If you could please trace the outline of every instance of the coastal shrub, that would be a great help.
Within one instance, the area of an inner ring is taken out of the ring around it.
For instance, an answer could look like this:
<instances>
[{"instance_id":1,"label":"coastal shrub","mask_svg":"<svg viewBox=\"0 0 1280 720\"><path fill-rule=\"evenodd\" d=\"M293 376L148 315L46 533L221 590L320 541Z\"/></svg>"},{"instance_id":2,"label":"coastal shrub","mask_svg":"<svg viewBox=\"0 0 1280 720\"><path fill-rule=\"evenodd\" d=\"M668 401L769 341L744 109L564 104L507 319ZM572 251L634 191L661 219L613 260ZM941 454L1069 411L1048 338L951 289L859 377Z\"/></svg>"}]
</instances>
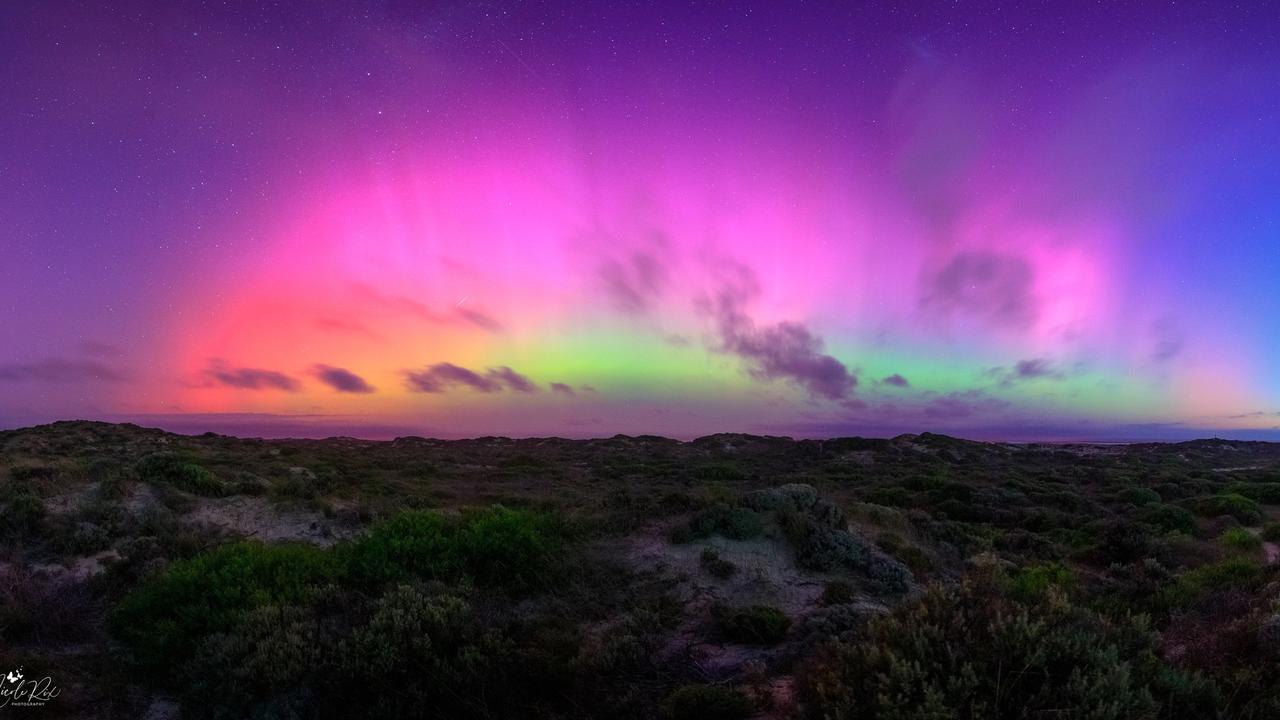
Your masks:
<instances>
[{"instance_id":1,"label":"coastal shrub","mask_svg":"<svg viewBox=\"0 0 1280 720\"><path fill-rule=\"evenodd\" d=\"M1261 509L1257 502L1237 493L1227 493L1200 498L1195 501L1195 509L1201 514L1207 516L1229 515L1245 525L1256 525L1261 521L1262 517Z\"/></svg>"},{"instance_id":2,"label":"coastal shrub","mask_svg":"<svg viewBox=\"0 0 1280 720\"><path fill-rule=\"evenodd\" d=\"M807 511L818 502L817 490L808 484L792 483L776 487L752 492L742 497L742 504L757 511L770 512L783 510L800 511Z\"/></svg>"},{"instance_id":3,"label":"coastal shrub","mask_svg":"<svg viewBox=\"0 0 1280 720\"><path fill-rule=\"evenodd\" d=\"M775 645L783 640L791 624L790 618L780 610L771 606L756 605L742 608L716 608L719 630L725 639L731 642L753 645Z\"/></svg>"},{"instance_id":4,"label":"coastal shrub","mask_svg":"<svg viewBox=\"0 0 1280 720\"><path fill-rule=\"evenodd\" d=\"M719 502L695 515L686 526L679 528L673 533L672 540L678 543L688 542L716 535L735 540L748 540L756 538L763 534L764 526L762 517L750 508L730 505L724 502Z\"/></svg>"},{"instance_id":5,"label":"coastal shrub","mask_svg":"<svg viewBox=\"0 0 1280 720\"><path fill-rule=\"evenodd\" d=\"M429 510L404 512L373 526L365 536L339 549L345 552L348 571L356 582L374 583L399 582L411 579L453 580L465 577L490 586L523 589L546 581L545 574L561 542L563 529L552 516L497 506L488 509L464 511L460 516L448 516Z\"/></svg>"},{"instance_id":6,"label":"coastal shrub","mask_svg":"<svg viewBox=\"0 0 1280 720\"><path fill-rule=\"evenodd\" d=\"M1225 488L1226 492L1241 495L1262 504L1280 504L1280 482L1237 482L1229 485Z\"/></svg>"},{"instance_id":7,"label":"coastal shrub","mask_svg":"<svg viewBox=\"0 0 1280 720\"><path fill-rule=\"evenodd\" d=\"M1174 505L1159 503L1151 503L1141 508L1137 515L1139 520L1165 532L1176 532L1193 535L1197 529L1194 515L1185 509Z\"/></svg>"},{"instance_id":8,"label":"coastal shrub","mask_svg":"<svg viewBox=\"0 0 1280 720\"><path fill-rule=\"evenodd\" d=\"M737 572L737 567L732 562L721 557L719 553L713 548L705 548L700 557L700 565L708 574L721 579L727 579L733 576Z\"/></svg>"},{"instance_id":9,"label":"coastal shrub","mask_svg":"<svg viewBox=\"0 0 1280 720\"><path fill-rule=\"evenodd\" d=\"M535 686L541 667L521 661L507 635L486 627L463 595L416 584L391 586L377 599L368 600L328 587L299 602L263 606L248 612L242 622L229 631L211 634L201 643L193 661L181 671L194 702L184 703L184 710L197 717L306 717L329 718L435 717L477 718L523 716L522 691Z\"/></svg>"},{"instance_id":10,"label":"coastal shrub","mask_svg":"<svg viewBox=\"0 0 1280 720\"><path fill-rule=\"evenodd\" d=\"M1160 701L1212 708L1212 698L1181 674L1160 665L1155 653L1158 638L1140 618L1108 619L1072 605L1052 591L1034 603L1016 602L1001 590L1003 583L993 571L982 567L958 587L934 586L917 600L872 620L861 637L826 644L803 663L797 675L797 693L807 717L846 720L878 720L888 718L969 718L1016 719L1056 715L1070 707L1072 716L1114 720L1137 717L1157 717Z\"/></svg>"},{"instance_id":11,"label":"coastal shrub","mask_svg":"<svg viewBox=\"0 0 1280 720\"><path fill-rule=\"evenodd\" d=\"M151 670L161 670L187 657L201 638L211 633L234 628L250 610L268 605L299 601L307 592L336 580L340 570L332 553L309 545L293 544L269 545L253 542L238 542L219 547L193 558L172 563L160 574L145 581L117 604L111 616L112 631L131 647L139 664Z\"/></svg>"},{"instance_id":12,"label":"coastal shrub","mask_svg":"<svg viewBox=\"0 0 1280 720\"><path fill-rule=\"evenodd\" d=\"M177 454L159 453L142 458L136 466L136 472L140 479L145 482L170 485L178 489L198 495L215 497L227 494L227 488L213 473L200 465Z\"/></svg>"},{"instance_id":13,"label":"coastal shrub","mask_svg":"<svg viewBox=\"0 0 1280 720\"><path fill-rule=\"evenodd\" d=\"M0 537L14 538L26 536L36 531L45 515L45 506L43 501L33 493L25 491L9 494L7 498L0 500Z\"/></svg>"},{"instance_id":14,"label":"coastal shrub","mask_svg":"<svg viewBox=\"0 0 1280 720\"><path fill-rule=\"evenodd\" d=\"M752 709L750 700L741 692L731 687L711 684L693 684L680 687L671 693L662 703L662 715L669 720L744 720L751 715Z\"/></svg>"},{"instance_id":15,"label":"coastal shrub","mask_svg":"<svg viewBox=\"0 0 1280 720\"><path fill-rule=\"evenodd\" d=\"M1228 529L1218 537L1218 542L1225 547L1242 552L1249 552L1259 550L1263 541L1243 527L1234 527Z\"/></svg>"},{"instance_id":16,"label":"coastal shrub","mask_svg":"<svg viewBox=\"0 0 1280 720\"><path fill-rule=\"evenodd\" d=\"M855 590L851 584L842 580L833 580L826 583L822 594L819 599L819 603L824 606L838 605L853 602L856 598Z\"/></svg>"},{"instance_id":17,"label":"coastal shrub","mask_svg":"<svg viewBox=\"0 0 1280 720\"><path fill-rule=\"evenodd\" d=\"M1159 493L1149 488L1133 486L1123 489L1118 494L1119 501L1140 507L1161 502L1162 499Z\"/></svg>"},{"instance_id":18,"label":"coastal shrub","mask_svg":"<svg viewBox=\"0 0 1280 720\"><path fill-rule=\"evenodd\" d=\"M902 536L892 532L882 532L876 538L876 543L881 549L907 566L913 572L927 572L933 568L933 562L929 555L919 546L905 540Z\"/></svg>"},{"instance_id":19,"label":"coastal shrub","mask_svg":"<svg viewBox=\"0 0 1280 720\"><path fill-rule=\"evenodd\" d=\"M848 531L831 528L816 522L806 514L785 513L780 516L784 530L793 548L797 564L804 568L824 572L843 569L862 574L875 590L888 593L899 593L907 590L912 579L910 571L900 562L872 549L868 544Z\"/></svg>"},{"instance_id":20,"label":"coastal shrub","mask_svg":"<svg viewBox=\"0 0 1280 720\"><path fill-rule=\"evenodd\" d=\"M1165 587L1161 595L1161 600L1166 606L1175 608L1188 606L1210 593L1234 589L1247 590L1258 584L1264 574L1264 569L1256 559L1245 557L1233 557L1222 561L1201 566L1188 571L1179 576L1174 584Z\"/></svg>"},{"instance_id":21,"label":"coastal shrub","mask_svg":"<svg viewBox=\"0 0 1280 720\"><path fill-rule=\"evenodd\" d=\"M1031 565L1017 570L1009 575L1008 581L1011 594L1016 598L1029 601L1045 596L1051 588L1070 589L1075 583L1075 574L1071 569L1057 562L1049 562Z\"/></svg>"},{"instance_id":22,"label":"coastal shrub","mask_svg":"<svg viewBox=\"0 0 1280 720\"><path fill-rule=\"evenodd\" d=\"M1280 522L1268 522L1263 529L1261 535L1264 540L1275 542L1280 540Z\"/></svg>"},{"instance_id":23,"label":"coastal shrub","mask_svg":"<svg viewBox=\"0 0 1280 720\"><path fill-rule=\"evenodd\" d=\"M497 507L450 516L428 511L408 511L373 526L365 537L327 549L299 544L232 543L168 566L163 572L144 581L118 604L110 620L115 634L131 646L140 663L155 668L185 657L200 637L235 626L252 610L270 605L297 604L328 585L372 591L385 584L435 580L473 582L492 590L523 590L541 582L559 545L561 528L551 516Z\"/></svg>"}]
</instances>

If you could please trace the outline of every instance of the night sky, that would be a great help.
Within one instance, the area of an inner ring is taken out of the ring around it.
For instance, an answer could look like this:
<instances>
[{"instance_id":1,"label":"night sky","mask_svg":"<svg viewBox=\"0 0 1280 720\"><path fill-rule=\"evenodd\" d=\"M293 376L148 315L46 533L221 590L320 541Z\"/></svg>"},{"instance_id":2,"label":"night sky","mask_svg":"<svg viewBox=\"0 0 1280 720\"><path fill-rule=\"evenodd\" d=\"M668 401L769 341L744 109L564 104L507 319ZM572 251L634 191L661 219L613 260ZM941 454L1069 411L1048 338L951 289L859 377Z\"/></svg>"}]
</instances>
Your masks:
<instances>
[{"instance_id":1,"label":"night sky","mask_svg":"<svg viewBox=\"0 0 1280 720\"><path fill-rule=\"evenodd\" d=\"M13 2L0 7L0 427L76 418L137 422L182 431L278 436L706 434L725 431L814 436L932 431L986 439L1169 439L1209 435L1280 439L1280 8L1265 2L558 3L352 2Z\"/></svg>"}]
</instances>

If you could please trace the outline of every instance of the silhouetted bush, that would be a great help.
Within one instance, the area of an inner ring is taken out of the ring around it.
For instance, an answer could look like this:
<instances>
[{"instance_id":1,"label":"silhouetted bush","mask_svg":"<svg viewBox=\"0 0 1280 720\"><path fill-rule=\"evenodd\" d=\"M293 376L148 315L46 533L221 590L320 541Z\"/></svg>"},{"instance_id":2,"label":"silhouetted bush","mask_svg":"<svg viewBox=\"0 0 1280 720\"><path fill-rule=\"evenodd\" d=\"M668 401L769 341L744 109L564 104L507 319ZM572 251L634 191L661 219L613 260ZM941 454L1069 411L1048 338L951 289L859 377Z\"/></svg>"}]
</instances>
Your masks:
<instances>
[{"instance_id":1,"label":"silhouetted bush","mask_svg":"<svg viewBox=\"0 0 1280 720\"><path fill-rule=\"evenodd\" d=\"M856 594L853 587L850 583L840 580L833 580L826 583L822 594L819 599L820 604L824 606L838 605L853 602L856 598Z\"/></svg>"},{"instance_id":2,"label":"silhouetted bush","mask_svg":"<svg viewBox=\"0 0 1280 720\"><path fill-rule=\"evenodd\" d=\"M737 568L732 562L722 558L718 552L712 548L705 548L700 557L700 565L708 574L721 579L727 579L733 576L736 572Z\"/></svg>"},{"instance_id":3,"label":"silhouetted bush","mask_svg":"<svg viewBox=\"0 0 1280 720\"><path fill-rule=\"evenodd\" d=\"M1264 527L1261 534L1263 539L1270 541L1280 541L1280 522L1269 522Z\"/></svg>"},{"instance_id":4,"label":"silhouetted bush","mask_svg":"<svg viewBox=\"0 0 1280 720\"><path fill-rule=\"evenodd\" d=\"M743 720L751 715L752 709L749 699L739 691L733 688L720 685L694 684L681 687L672 692L662 703L662 715L670 720Z\"/></svg>"},{"instance_id":5,"label":"silhouetted bush","mask_svg":"<svg viewBox=\"0 0 1280 720\"><path fill-rule=\"evenodd\" d=\"M43 501L35 495L26 491L10 494L7 498L0 500L0 537L16 538L25 536L35 532L45 515L45 506Z\"/></svg>"},{"instance_id":6,"label":"silhouetted bush","mask_svg":"<svg viewBox=\"0 0 1280 720\"><path fill-rule=\"evenodd\" d=\"M790 618L778 608L757 605L743 608L718 608L716 613L720 633L730 642L755 645L775 645L783 640L791 624Z\"/></svg>"}]
</instances>

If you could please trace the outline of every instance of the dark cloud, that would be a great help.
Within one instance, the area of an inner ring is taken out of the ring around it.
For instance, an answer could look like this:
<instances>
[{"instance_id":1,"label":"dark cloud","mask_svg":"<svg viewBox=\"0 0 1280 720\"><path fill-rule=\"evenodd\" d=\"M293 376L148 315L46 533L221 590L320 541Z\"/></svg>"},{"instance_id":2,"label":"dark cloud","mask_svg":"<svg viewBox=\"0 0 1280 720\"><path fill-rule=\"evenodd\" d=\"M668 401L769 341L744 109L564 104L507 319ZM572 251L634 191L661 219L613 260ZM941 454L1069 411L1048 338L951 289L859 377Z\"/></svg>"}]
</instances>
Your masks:
<instances>
[{"instance_id":1,"label":"dark cloud","mask_svg":"<svg viewBox=\"0 0 1280 720\"><path fill-rule=\"evenodd\" d=\"M575 390L569 385L564 383L554 382L550 384L551 392L568 396L572 396L576 395Z\"/></svg>"},{"instance_id":2,"label":"dark cloud","mask_svg":"<svg viewBox=\"0 0 1280 720\"><path fill-rule=\"evenodd\" d=\"M998 326L1020 329L1032 325L1039 310L1033 293L1034 275L1032 268L1023 257L983 251L969 251L957 254L943 266L925 277L920 303L923 310L944 317L959 314Z\"/></svg>"},{"instance_id":3,"label":"dark cloud","mask_svg":"<svg viewBox=\"0 0 1280 720\"><path fill-rule=\"evenodd\" d=\"M277 371L252 368L234 368L219 360L213 360L205 373L206 378L217 384L240 389L259 390L280 390L288 392L298 392L301 388L300 382L287 375Z\"/></svg>"},{"instance_id":4,"label":"dark cloud","mask_svg":"<svg viewBox=\"0 0 1280 720\"><path fill-rule=\"evenodd\" d=\"M839 360L822 352L824 342L804 325L793 322L783 322L759 328L747 314L744 306L759 293L759 287L750 269L740 265L728 265L723 268L728 279L714 298L704 299L699 306L714 320L717 339L716 351L737 356L750 376L761 381L788 380L804 388L813 396L835 401L846 400L857 386L857 377Z\"/></svg>"},{"instance_id":5,"label":"dark cloud","mask_svg":"<svg viewBox=\"0 0 1280 720\"><path fill-rule=\"evenodd\" d=\"M124 374L110 365L96 360L56 358L47 358L39 361L27 363L15 363L0 365L0 382L41 382L64 383L86 381L118 381L124 379Z\"/></svg>"},{"instance_id":6,"label":"dark cloud","mask_svg":"<svg viewBox=\"0 0 1280 720\"><path fill-rule=\"evenodd\" d=\"M665 289L668 277L668 269L662 257L652 251L637 251L620 260L608 260L599 268L599 278L607 294L616 308L630 314L642 314L648 310Z\"/></svg>"},{"instance_id":7,"label":"dark cloud","mask_svg":"<svg viewBox=\"0 0 1280 720\"><path fill-rule=\"evenodd\" d=\"M1040 379L1061 379L1067 376L1062 370L1059 370L1048 358L1033 358L1019 361L1011 367L996 367L986 370L984 374L999 381L1003 385L1010 385L1018 381Z\"/></svg>"},{"instance_id":8,"label":"dark cloud","mask_svg":"<svg viewBox=\"0 0 1280 720\"><path fill-rule=\"evenodd\" d=\"M908 387L910 384L906 378L900 374L894 374L886 377L881 380L882 383L898 387Z\"/></svg>"},{"instance_id":9,"label":"dark cloud","mask_svg":"<svg viewBox=\"0 0 1280 720\"><path fill-rule=\"evenodd\" d=\"M1048 360L1043 358L1018 361L1013 369L1017 377L1025 379L1057 376L1057 374Z\"/></svg>"},{"instance_id":10,"label":"dark cloud","mask_svg":"<svg viewBox=\"0 0 1280 720\"><path fill-rule=\"evenodd\" d=\"M375 392L375 388L366 382L363 378L348 370L321 364L313 367L313 373L319 380L338 392L364 394Z\"/></svg>"},{"instance_id":11,"label":"dark cloud","mask_svg":"<svg viewBox=\"0 0 1280 720\"><path fill-rule=\"evenodd\" d=\"M409 389L419 392L437 393L461 386L485 393L499 392L505 388L518 393L532 393L538 390L537 385L527 377L506 366L491 368L483 374L449 363L439 363L418 371L406 371L405 376Z\"/></svg>"},{"instance_id":12,"label":"dark cloud","mask_svg":"<svg viewBox=\"0 0 1280 720\"><path fill-rule=\"evenodd\" d=\"M532 393L538 390L538 386L525 376L506 366L491 369L486 373L487 377L501 382L509 389L515 392L526 393Z\"/></svg>"},{"instance_id":13,"label":"dark cloud","mask_svg":"<svg viewBox=\"0 0 1280 720\"><path fill-rule=\"evenodd\" d=\"M465 368L449 363L438 363L420 371L406 371L406 378L409 389L420 392L436 393L444 391L452 386L464 386L480 392L489 393L500 391L503 387L499 381L483 376Z\"/></svg>"}]
</instances>

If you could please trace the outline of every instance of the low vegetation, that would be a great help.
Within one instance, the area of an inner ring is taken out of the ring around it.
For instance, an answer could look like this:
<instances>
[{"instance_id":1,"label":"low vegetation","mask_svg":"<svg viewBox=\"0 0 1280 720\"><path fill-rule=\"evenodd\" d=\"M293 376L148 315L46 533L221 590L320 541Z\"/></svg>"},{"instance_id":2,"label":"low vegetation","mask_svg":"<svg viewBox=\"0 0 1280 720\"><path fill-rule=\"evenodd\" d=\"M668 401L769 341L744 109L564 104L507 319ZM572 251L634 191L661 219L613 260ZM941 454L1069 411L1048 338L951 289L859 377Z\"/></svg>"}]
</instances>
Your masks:
<instances>
[{"instance_id":1,"label":"low vegetation","mask_svg":"<svg viewBox=\"0 0 1280 720\"><path fill-rule=\"evenodd\" d=\"M1280 446L1222 441L1126 446L1021 446L974 443L933 435L811 441L723 434L684 443L654 437L566 440L261 441L215 436L184 437L131 426L62 423L0 434L0 649L29 674L50 675L63 691L48 709L53 717L316 718L407 717L494 718L1015 718L1256 719L1280 717Z\"/></svg>"}]
</instances>

